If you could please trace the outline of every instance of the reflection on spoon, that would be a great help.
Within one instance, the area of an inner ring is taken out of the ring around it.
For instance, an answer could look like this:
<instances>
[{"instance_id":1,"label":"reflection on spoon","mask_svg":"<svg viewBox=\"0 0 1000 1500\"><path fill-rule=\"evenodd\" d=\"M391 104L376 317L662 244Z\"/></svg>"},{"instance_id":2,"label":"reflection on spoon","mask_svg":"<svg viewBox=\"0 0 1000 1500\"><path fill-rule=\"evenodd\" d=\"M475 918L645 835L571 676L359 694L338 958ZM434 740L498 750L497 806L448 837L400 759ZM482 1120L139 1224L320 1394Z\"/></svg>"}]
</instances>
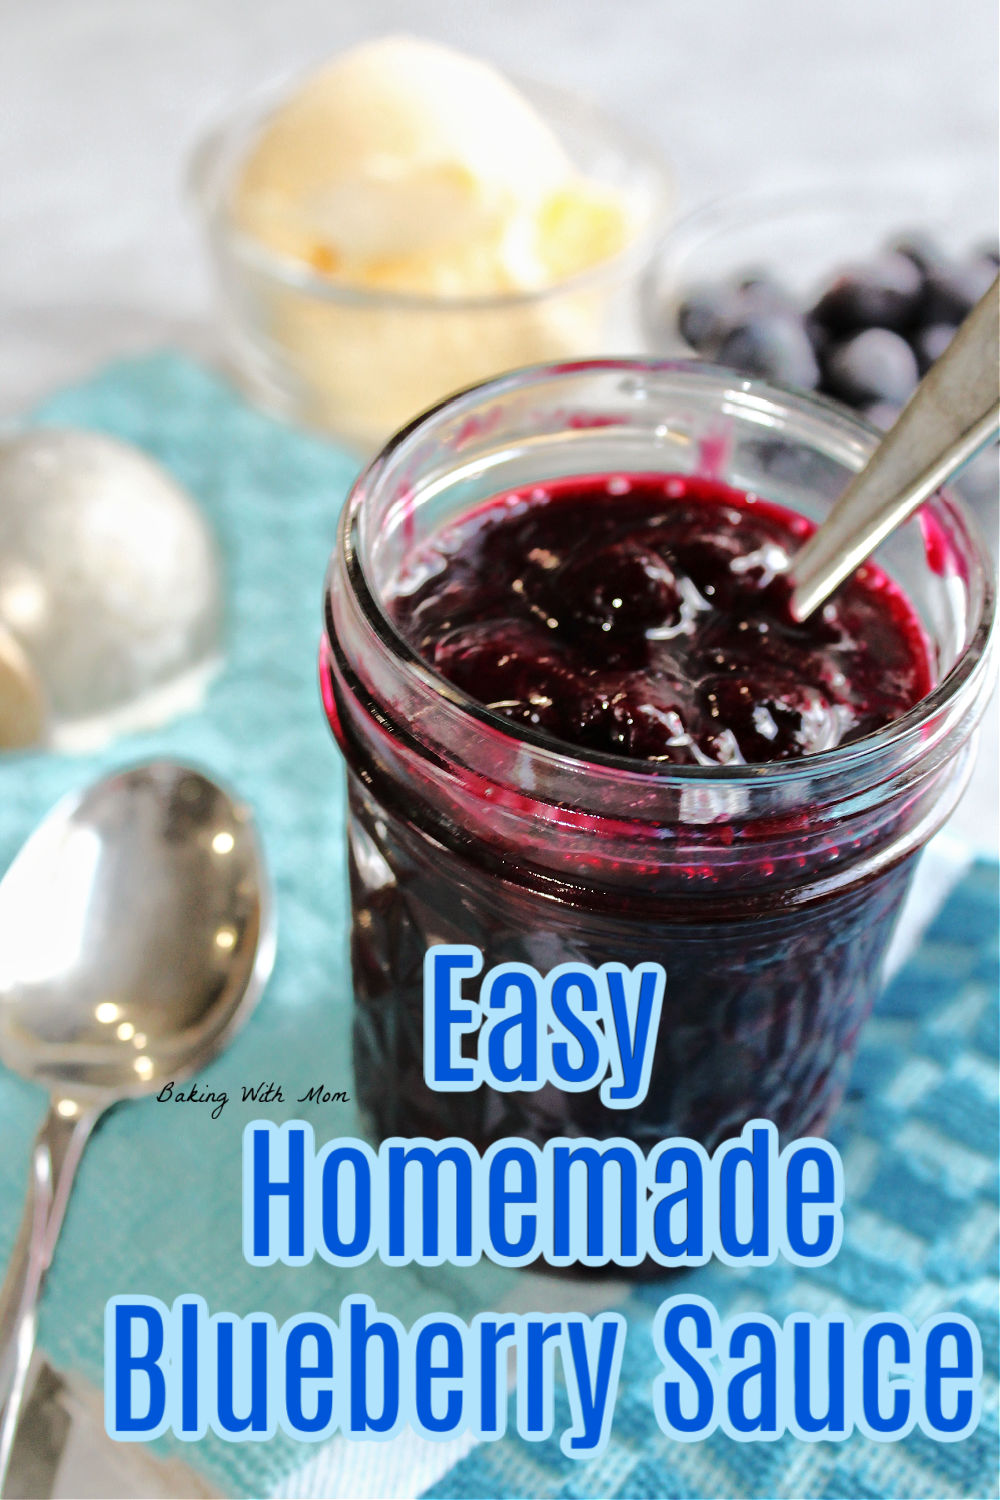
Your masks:
<instances>
[{"instance_id":1,"label":"reflection on spoon","mask_svg":"<svg viewBox=\"0 0 1000 1500\"><path fill-rule=\"evenodd\" d=\"M47 715L42 687L22 648L12 635L0 623L0 749L23 749L43 743L47 730Z\"/></svg>"}]
</instances>

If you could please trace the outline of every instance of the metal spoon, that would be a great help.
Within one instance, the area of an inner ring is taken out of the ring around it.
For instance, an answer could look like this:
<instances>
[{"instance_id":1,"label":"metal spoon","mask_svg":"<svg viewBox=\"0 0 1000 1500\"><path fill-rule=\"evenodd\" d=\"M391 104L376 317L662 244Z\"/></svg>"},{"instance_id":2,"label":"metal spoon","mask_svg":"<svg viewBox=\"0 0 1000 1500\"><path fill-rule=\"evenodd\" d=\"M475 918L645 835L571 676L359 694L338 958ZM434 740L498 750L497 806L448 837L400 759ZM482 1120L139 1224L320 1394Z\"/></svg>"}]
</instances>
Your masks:
<instances>
[{"instance_id":1,"label":"metal spoon","mask_svg":"<svg viewBox=\"0 0 1000 1500\"><path fill-rule=\"evenodd\" d=\"M274 952L272 905L264 861L249 811L202 774L165 760L118 772L58 804L24 845L0 883L0 1061L50 1091L50 1106L36 1138L23 1220L0 1296L0 1493L7 1471L35 1339L38 1303L84 1146L98 1118L111 1105L197 1071L224 1045L252 1010L271 971Z\"/></svg>"},{"instance_id":2,"label":"metal spoon","mask_svg":"<svg viewBox=\"0 0 1000 1500\"><path fill-rule=\"evenodd\" d=\"M794 586L790 608L795 619L804 620L877 548L881 541L996 436L1000 426L997 371L1000 366L1000 277L960 326L943 356L937 360L865 466L851 482L819 528L793 559L789 572Z\"/></svg>"}]
</instances>

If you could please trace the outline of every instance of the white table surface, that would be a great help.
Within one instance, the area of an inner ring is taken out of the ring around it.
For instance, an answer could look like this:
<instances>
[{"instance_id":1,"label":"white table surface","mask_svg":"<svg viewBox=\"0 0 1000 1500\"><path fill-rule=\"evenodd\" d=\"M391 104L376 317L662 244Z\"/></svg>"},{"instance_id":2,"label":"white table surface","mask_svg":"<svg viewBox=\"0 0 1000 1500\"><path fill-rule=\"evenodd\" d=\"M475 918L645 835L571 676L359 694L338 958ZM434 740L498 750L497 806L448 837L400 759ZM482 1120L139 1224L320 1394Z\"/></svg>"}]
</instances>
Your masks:
<instances>
[{"instance_id":1,"label":"white table surface","mask_svg":"<svg viewBox=\"0 0 1000 1500\"><path fill-rule=\"evenodd\" d=\"M741 187L820 176L889 175L917 204L945 200L955 205L956 238L970 240L996 233L997 13L994 0L837 0L420 0L0 0L0 423L58 385L84 375L114 356L172 343L211 357L214 349L207 274L182 187L184 160L200 131L243 92L271 78L303 68L368 35L402 29L458 44L513 70L579 89L658 141L674 163L682 206ZM975 849L997 852L997 710L990 711L977 772L949 832Z\"/></svg>"}]
</instances>

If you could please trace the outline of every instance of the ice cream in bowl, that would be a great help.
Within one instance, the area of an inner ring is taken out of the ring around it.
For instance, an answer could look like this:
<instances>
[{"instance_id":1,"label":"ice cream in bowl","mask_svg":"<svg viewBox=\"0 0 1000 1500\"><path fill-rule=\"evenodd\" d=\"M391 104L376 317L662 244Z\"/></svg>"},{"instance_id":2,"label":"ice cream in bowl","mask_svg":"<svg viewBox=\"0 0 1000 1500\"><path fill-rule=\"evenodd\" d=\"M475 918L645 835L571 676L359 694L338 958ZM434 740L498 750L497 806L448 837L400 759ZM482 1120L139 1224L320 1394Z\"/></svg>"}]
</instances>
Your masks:
<instances>
[{"instance_id":1,"label":"ice cream in bowl","mask_svg":"<svg viewBox=\"0 0 1000 1500\"><path fill-rule=\"evenodd\" d=\"M210 241L230 358L250 391L284 416L327 430L364 451L448 393L513 367L637 347L638 282L665 224L670 198L668 174L658 154L578 99L551 88L513 83L488 64L437 44L401 36L380 38L339 56L293 87L253 102L229 118L203 142L194 159L193 185Z\"/></svg>"}]
</instances>

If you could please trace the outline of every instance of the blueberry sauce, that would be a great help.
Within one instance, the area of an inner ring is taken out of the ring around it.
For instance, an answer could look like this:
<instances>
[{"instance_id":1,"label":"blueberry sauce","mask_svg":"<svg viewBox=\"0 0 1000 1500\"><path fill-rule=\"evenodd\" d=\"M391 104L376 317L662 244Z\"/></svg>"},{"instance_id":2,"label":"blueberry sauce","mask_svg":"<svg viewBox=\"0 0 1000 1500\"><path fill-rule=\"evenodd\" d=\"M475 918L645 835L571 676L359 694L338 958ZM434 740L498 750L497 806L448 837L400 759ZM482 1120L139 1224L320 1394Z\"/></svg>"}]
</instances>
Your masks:
<instances>
[{"instance_id":1,"label":"blueberry sauce","mask_svg":"<svg viewBox=\"0 0 1000 1500\"><path fill-rule=\"evenodd\" d=\"M592 753L683 765L739 765L803 757L861 738L907 712L931 687L927 649L919 623L899 589L873 564L861 569L823 610L801 625L791 620L786 565L813 527L805 518L711 480L647 475L574 478L498 497L446 529L419 553L391 602L397 625L411 644L444 678L495 712L519 725Z\"/></svg>"},{"instance_id":2,"label":"blueberry sauce","mask_svg":"<svg viewBox=\"0 0 1000 1500\"><path fill-rule=\"evenodd\" d=\"M433 716L376 715L327 652L323 680L328 713L348 759L355 1080L372 1136L461 1134L483 1148L504 1136L628 1136L647 1149L668 1135L694 1136L709 1150L754 1117L773 1118L784 1138L822 1131L845 1087L857 1036L879 986L881 964L915 859L908 831L921 817L919 795L904 784L886 796L872 790L862 771L809 766L809 757L863 737L905 713L932 685L924 633L901 591L876 567L863 568L818 616L800 626L790 618L784 564L812 529L803 517L713 481L641 474L568 479L495 497L419 546L387 601L398 630L438 675L515 726L528 743L516 746L483 724L453 759L420 748ZM423 1075L423 967L428 947L441 944L476 944L489 966L512 961L547 971L561 963L663 963L667 983L648 1096L629 1111L608 1110L594 1093L434 1093ZM607 755L663 769L787 762L777 791L757 777L625 777ZM577 751L542 774L527 751L560 747ZM603 803L610 782L631 800Z\"/></svg>"}]
</instances>

